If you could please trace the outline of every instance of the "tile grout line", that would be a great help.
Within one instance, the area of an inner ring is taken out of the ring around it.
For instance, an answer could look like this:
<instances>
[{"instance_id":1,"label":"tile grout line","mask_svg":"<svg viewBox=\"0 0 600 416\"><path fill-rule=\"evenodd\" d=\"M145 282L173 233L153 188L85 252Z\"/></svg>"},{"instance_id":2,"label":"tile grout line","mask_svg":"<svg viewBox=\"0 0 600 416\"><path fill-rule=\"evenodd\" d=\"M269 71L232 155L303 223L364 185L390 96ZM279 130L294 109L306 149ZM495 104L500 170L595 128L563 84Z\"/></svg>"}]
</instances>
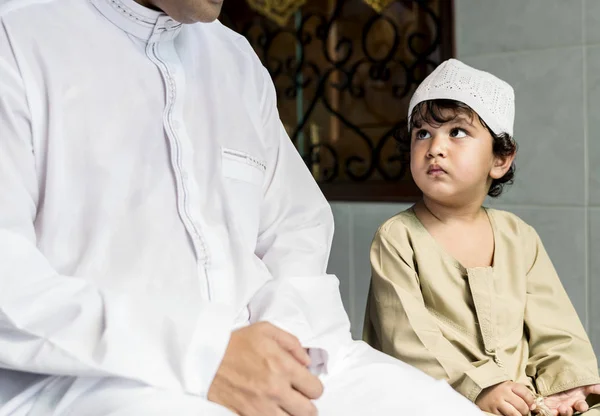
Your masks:
<instances>
[{"instance_id":1,"label":"tile grout line","mask_svg":"<svg viewBox=\"0 0 600 416\"><path fill-rule=\"evenodd\" d=\"M553 211L562 210L585 210L587 207L584 205L546 205L545 206L543 202L538 204L527 204L509 203L505 203L483 204L489 208L506 209L528 209Z\"/></svg>"},{"instance_id":2,"label":"tile grout line","mask_svg":"<svg viewBox=\"0 0 600 416\"><path fill-rule=\"evenodd\" d=\"M596 48L600 47L600 41L590 42L586 42L584 38L581 44L576 44L556 46L551 46L527 49L511 50L499 51L495 52L483 53L476 53L464 55L457 55L459 59L463 60L467 60L472 58L489 57L496 57L510 55L530 54L530 53L539 51L540 52L564 49L571 49L577 48L581 46Z\"/></svg>"},{"instance_id":3,"label":"tile grout line","mask_svg":"<svg viewBox=\"0 0 600 416\"><path fill-rule=\"evenodd\" d=\"M356 303L355 296L356 298L355 279L354 244L354 218L352 206L348 205L348 222L349 232L348 259L349 287L348 291L349 297L349 310L347 312L351 327L351 331L355 330L354 325L354 320L356 311Z\"/></svg>"},{"instance_id":4,"label":"tile grout line","mask_svg":"<svg viewBox=\"0 0 600 416\"><path fill-rule=\"evenodd\" d=\"M572 49L579 48L582 46L596 46L600 45L600 43L596 43L587 45L583 44L577 44L557 46L552 46L536 48L529 49L511 50L493 52L462 55L459 55L459 59L463 60L467 60L475 58L502 57L500 56L515 55L515 56L522 55L529 55L533 52L545 52L558 50L565 49Z\"/></svg>"},{"instance_id":5,"label":"tile grout line","mask_svg":"<svg viewBox=\"0 0 600 416\"><path fill-rule=\"evenodd\" d=\"M511 208L532 209L555 210L575 209L575 210L588 208L595 209L600 209L600 205L589 205L587 206L583 204L575 205L577 204L563 204L549 205L544 202L538 203L529 203L525 204L521 203L513 203L509 202L505 203L501 202L493 202L492 204L488 203L484 203L484 205L490 208ZM396 205L401 210L408 208L414 204L414 202L381 202L383 203L375 202L348 202L344 203L340 202L332 201L333 204L342 205L342 204L351 207L356 207L374 205Z\"/></svg>"},{"instance_id":6,"label":"tile grout line","mask_svg":"<svg viewBox=\"0 0 600 416\"><path fill-rule=\"evenodd\" d=\"M584 227L585 249L584 255L585 263L585 274L584 274L586 293L585 302L585 309L586 313L584 325L589 335L591 330L590 326L591 304L591 280L590 276L591 268L591 257L590 253L591 245L591 240L589 227L590 223L590 214L589 210L590 196L589 161L589 140L588 117L588 97L586 85L587 83L587 49L585 44L586 22L585 16L586 4L586 0L582 0L582 22L581 26L582 44L582 78L583 102L584 160L584 203L585 207L584 216Z\"/></svg>"}]
</instances>

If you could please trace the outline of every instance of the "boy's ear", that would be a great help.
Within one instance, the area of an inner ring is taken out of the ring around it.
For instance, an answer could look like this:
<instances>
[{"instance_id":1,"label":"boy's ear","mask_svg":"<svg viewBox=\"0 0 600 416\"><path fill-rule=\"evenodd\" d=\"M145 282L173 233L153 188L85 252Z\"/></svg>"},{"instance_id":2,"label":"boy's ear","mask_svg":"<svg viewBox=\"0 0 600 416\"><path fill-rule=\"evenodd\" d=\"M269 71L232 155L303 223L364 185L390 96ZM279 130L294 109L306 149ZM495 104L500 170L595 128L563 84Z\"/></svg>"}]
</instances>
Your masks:
<instances>
[{"instance_id":1,"label":"boy's ear","mask_svg":"<svg viewBox=\"0 0 600 416\"><path fill-rule=\"evenodd\" d=\"M492 168L490 172L490 177L493 179L499 179L503 177L507 173L511 166L516 156L516 152L514 152L510 155L504 156L494 156L494 163Z\"/></svg>"}]
</instances>

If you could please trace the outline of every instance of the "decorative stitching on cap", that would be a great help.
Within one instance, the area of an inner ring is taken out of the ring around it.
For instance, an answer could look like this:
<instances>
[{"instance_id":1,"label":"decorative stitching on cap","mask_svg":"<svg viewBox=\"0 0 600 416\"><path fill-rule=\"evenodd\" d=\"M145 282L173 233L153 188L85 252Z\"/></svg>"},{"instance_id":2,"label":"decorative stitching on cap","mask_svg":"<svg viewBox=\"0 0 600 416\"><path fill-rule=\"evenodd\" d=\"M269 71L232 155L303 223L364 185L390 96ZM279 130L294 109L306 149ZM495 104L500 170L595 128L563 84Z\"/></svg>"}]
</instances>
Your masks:
<instances>
[{"instance_id":1,"label":"decorative stitching on cap","mask_svg":"<svg viewBox=\"0 0 600 416\"><path fill-rule=\"evenodd\" d=\"M408 117L410 127L410 116L415 106L424 101L439 99L452 99L463 102L472 108L490 127L496 134L507 133L512 136L514 120L514 92L512 87L506 82L487 72L475 69L455 59L449 59L438 66L419 86L410 101Z\"/></svg>"}]
</instances>

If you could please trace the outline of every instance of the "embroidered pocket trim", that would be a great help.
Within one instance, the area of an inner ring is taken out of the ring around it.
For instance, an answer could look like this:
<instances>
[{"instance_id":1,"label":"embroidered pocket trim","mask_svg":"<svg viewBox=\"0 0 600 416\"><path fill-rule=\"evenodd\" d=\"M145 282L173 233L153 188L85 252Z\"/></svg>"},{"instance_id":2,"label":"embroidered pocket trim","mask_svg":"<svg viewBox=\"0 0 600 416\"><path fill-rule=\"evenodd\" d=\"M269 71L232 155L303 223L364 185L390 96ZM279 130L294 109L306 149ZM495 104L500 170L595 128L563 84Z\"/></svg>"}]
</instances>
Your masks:
<instances>
[{"instance_id":1,"label":"embroidered pocket trim","mask_svg":"<svg viewBox=\"0 0 600 416\"><path fill-rule=\"evenodd\" d=\"M263 184L264 174L266 170L266 164L262 161L246 153L231 149L226 148L222 148L222 170L223 176L228 178L256 184Z\"/></svg>"}]
</instances>

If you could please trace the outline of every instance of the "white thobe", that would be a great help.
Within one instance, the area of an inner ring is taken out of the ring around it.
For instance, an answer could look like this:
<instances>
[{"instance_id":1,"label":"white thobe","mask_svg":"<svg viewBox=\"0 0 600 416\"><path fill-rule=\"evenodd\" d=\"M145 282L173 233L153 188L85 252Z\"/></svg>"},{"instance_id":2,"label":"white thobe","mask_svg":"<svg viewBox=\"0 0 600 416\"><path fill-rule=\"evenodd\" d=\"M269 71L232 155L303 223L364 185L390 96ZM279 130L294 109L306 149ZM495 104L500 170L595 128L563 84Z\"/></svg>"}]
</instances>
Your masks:
<instances>
[{"instance_id":1,"label":"white thobe","mask_svg":"<svg viewBox=\"0 0 600 416\"><path fill-rule=\"evenodd\" d=\"M204 401L228 342L232 328L267 320L297 336L312 353L312 371L324 378L339 375L357 347L350 338L348 320L340 300L337 278L325 273L333 231L331 210L285 132L277 115L274 84L245 39L218 23L182 25L162 13L146 9L132 0L0 0L0 368L0 412L17 414L20 409L52 408L56 415L92 396L117 405L111 391L128 391L123 382ZM106 414L98 403L90 405L84 414ZM429 383L428 379L408 367L397 366Z\"/></svg>"}]
</instances>

